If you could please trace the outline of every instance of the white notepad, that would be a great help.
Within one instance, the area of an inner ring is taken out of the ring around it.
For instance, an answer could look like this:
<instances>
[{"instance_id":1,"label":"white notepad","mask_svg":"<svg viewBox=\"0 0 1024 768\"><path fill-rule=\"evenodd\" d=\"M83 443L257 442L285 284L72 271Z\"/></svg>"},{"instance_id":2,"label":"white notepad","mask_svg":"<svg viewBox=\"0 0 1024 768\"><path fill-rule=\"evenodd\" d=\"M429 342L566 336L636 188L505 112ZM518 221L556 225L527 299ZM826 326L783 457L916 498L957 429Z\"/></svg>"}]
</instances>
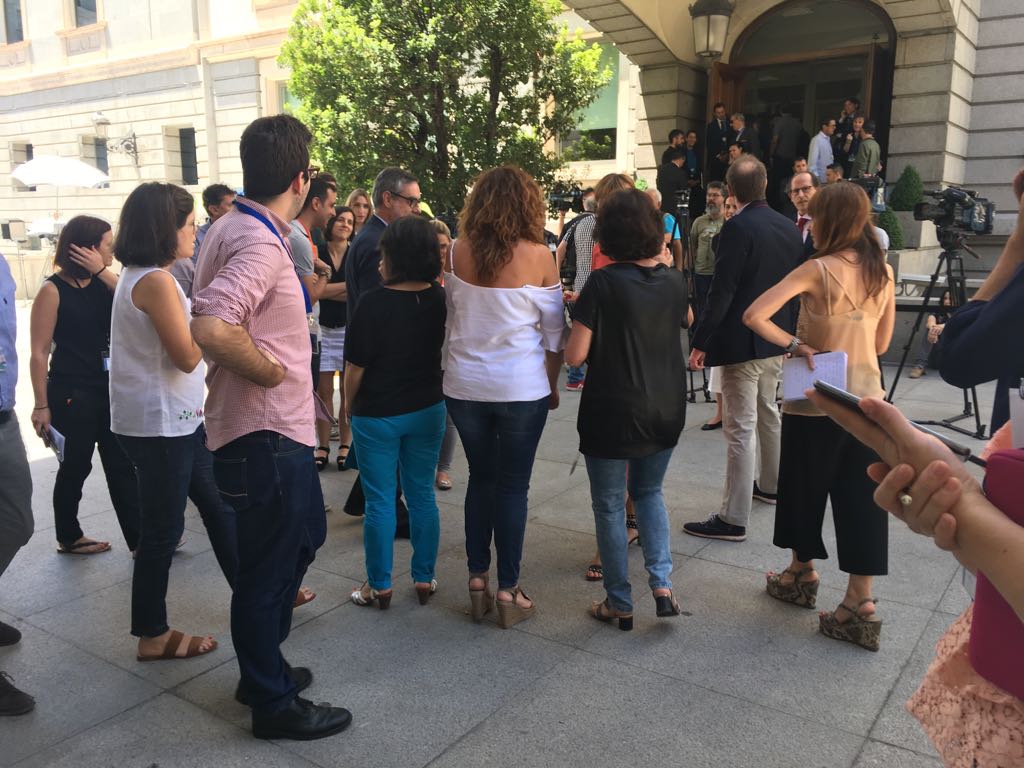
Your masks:
<instances>
[{"instance_id":1,"label":"white notepad","mask_svg":"<svg viewBox=\"0 0 1024 768\"><path fill-rule=\"evenodd\" d=\"M842 351L820 353L814 356L815 370L810 370L805 357L795 357L785 360L783 364L783 401L787 402L807 399L804 392L812 387L817 379L846 390L847 380L847 354Z\"/></svg>"}]
</instances>

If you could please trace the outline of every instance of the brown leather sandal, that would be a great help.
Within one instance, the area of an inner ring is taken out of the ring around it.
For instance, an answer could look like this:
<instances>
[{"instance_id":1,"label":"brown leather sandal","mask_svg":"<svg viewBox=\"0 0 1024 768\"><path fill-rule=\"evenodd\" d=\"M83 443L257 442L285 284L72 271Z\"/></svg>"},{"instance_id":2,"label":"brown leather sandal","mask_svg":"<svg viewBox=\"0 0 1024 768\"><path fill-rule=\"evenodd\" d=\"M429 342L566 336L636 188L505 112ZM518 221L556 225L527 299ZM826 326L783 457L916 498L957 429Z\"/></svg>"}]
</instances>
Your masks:
<instances>
[{"instance_id":1,"label":"brown leather sandal","mask_svg":"<svg viewBox=\"0 0 1024 768\"><path fill-rule=\"evenodd\" d=\"M842 602L836 611L824 613L819 616L820 631L828 637L853 643L868 650L878 652L880 645L880 632L882 621L875 613L864 617L858 612L866 603L878 603L874 598L865 598L853 609ZM839 622L836 618L836 613L840 608L848 612L852 617L844 622Z\"/></svg>"},{"instance_id":2,"label":"brown leather sandal","mask_svg":"<svg viewBox=\"0 0 1024 768\"><path fill-rule=\"evenodd\" d=\"M812 581L800 581L801 577L814 571L813 566L797 571L787 567L781 574L767 574L766 592L772 597L778 600L810 609L815 607L820 578ZM793 582L785 585L781 580L783 574L792 574Z\"/></svg>"},{"instance_id":3,"label":"brown leather sandal","mask_svg":"<svg viewBox=\"0 0 1024 768\"><path fill-rule=\"evenodd\" d=\"M205 651L199 649L206 636L191 636L185 655L178 655L177 652L185 636L182 632L173 629L165 645L162 653L154 655L137 655L137 661L144 662L163 660L177 660L193 658L214 651L218 646L216 640L212 640L212 645Z\"/></svg>"}]
</instances>

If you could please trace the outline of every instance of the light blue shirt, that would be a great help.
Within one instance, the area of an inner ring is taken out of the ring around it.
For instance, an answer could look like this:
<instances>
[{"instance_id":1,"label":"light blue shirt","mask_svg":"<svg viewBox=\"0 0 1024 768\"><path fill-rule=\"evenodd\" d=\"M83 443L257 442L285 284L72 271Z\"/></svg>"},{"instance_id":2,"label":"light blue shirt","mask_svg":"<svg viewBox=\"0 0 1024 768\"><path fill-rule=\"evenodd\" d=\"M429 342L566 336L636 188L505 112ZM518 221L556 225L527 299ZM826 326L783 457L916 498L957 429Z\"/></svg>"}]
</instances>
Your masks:
<instances>
[{"instance_id":1,"label":"light blue shirt","mask_svg":"<svg viewBox=\"0 0 1024 768\"><path fill-rule=\"evenodd\" d=\"M825 183L827 166L834 163L834 158L830 138L820 131L811 141L808 160L808 165L810 172L814 174L821 183Z\"/></svg>"},{"instance_id":2,"label":"light blue shirt","mask_svg":"<svg viewBox=\"0 0 1024 768\"><path fill-rule=\"evenodd\" d=\"M13 410L15 402L15 390L18 373L18 365L16 347L16 318L15 295L16 285L6 259L0 254L0 308L0 413Z\"/></svg>"}]
</instances>

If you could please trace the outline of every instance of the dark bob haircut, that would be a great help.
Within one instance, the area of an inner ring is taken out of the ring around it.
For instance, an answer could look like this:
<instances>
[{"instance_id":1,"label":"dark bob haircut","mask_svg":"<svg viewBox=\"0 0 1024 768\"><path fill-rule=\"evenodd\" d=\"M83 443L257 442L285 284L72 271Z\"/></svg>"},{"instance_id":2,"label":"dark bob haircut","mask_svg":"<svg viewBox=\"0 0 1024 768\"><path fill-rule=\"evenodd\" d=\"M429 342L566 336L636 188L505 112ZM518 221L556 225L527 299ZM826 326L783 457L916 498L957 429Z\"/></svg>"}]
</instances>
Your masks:
<instances>
[{"instance_id":1,"label":"dark bob haircut","mask_svg":"<svg viewBox=\"0 0 1024 768\"><path fill-rule=\"evenodd\" d=\"M441 255L436 231L430 221L419 216L405 216L391 223L385 231L380 241L380 248L388 275L387 284L396 284L408 281L423 282L432 282L439 277L441 268Z\"/></svg>"},{"instance_id":2,"label":"dark bob haircut","mask_svg":"<svg viewBox=\"0 0 1024 768\"><path fill-rule=\"evenodd\" d=\"M298 174L306 171L309 166L309 146L313 136L304 124L292 116L283 114L255 119L243 132L240 141L240 156L243 172L243 184L245 196L258 202L265 202L284 193Z\"/></svg>"},{"instance_id":3,"label":"dark bob haircut","mask_svg":"<svg viewBox=\"0 0 1024 768\"><path fill-rule=\"evenodd\" d=\"M194 201L190 193L178 186L169 183L149 182L140 185L130 194L122 207L114 247L115 256L124 266L161 267L174 261L178 245L178 230L184 226L190 213L194 211Z\"/></svg>"},{"instance_id":4,"label":"dark bob haircut","mask_svg":"<svg viewBox=\"0 0 1024 768\"><path fill-rule=\"evenodd\" d=\"M335 213L328 221L323 232L325 240L330 243L333 239L333 228L338 218L343 214L349 214L353 220L353 230L354 226L355 215L353 209L345 205L340 205L335 208ZM354 232L349 238L351 242Z\"/></svg>"},{"instance_id":5,"label":"dark bob haircut","mask_svg":"<svg viewBox=\"0 0 1024 768\"><path fill-rule=\"evenodd\" d=\"M65 224L61 230L56 249L54 260L55 264L70 278L80 280L88 279L92 276L87 270L74 262L70 257L70 248L72 244L86 249L98 247L105 233L111 230L111 224L103 219L86 215L80 215L74 217Z\"/></svg>"},{"instance_id":6,"label":"dark bob haircut","mask_svg":"<svg viewBox=\"0 0 1024 768\"><path fill-rule=\"evenodd\" d=\"M636 261L658 256L664 248L663 223L661 212L656 209L647 194L635 189L616 191L598 207L595 235L603 253L614 261Z\"/></svg>"}]
</instances>

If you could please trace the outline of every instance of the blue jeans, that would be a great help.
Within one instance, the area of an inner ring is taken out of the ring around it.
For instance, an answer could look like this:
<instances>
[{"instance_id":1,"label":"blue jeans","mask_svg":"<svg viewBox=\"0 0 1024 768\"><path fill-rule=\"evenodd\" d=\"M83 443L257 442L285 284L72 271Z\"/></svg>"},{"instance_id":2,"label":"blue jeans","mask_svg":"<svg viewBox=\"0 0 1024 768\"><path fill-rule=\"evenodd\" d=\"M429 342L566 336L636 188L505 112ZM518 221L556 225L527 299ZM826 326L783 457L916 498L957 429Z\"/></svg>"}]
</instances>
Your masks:
<instances>
[{"instance_id":1,"label":"blue jeans","mask_svg":"<svg viewBox=\"0 0 1024 768\"><path fill-rule=\"evenodd\" d=\"M363 531L366 566L369 585L374 589L385 590L392 588L393 549L396 526L396 499L398 477L406 500L412 549L411 574L414 582L429 583L434 577L440 533L439 513L434 493L434 479L441 442L445 429L445 404L439 403L411 413L388 417L352 416L351 425L362 485L366 501Z\"/></svg>"},{"instance_id":2,"label":"blue jeans","mask_svg":"<svg viewBox=\"0 0 1024 768\"><path fill-rule=\"evenodd\" d=\"M258 712L272 714L287 708L296 696L295 683L287 673L280 646L289 634L294 603L302 578L325 539L326 523L322 491L313 458L313 447L303 445L274 431L258 431L239 438L214 451L213 470L221 497L235 510L238 551L238 569L231 605L231 632L241 674L241 687Z\"/></svg>"},{"instance_id":3,"label":"blue jeans","mask_svg":"<svg viewBox=\"0 0 1024 768\"><path fill-rule=\"evenodd\" d=\"M140 502L139 538L135 553L132 586L132 634L139 637L156 637L168 631L165 601L171 560L184 529L184 509L189 495L198 506L215 552L229 585L233 583L237 566L236 545L234 541L234 512L218 499L209 465L209 453L205 447L205 432L201 424L192 435L176 437L137 437L118 435L117 439L135 468Z\"/></svg>"},{"instance_id":4,"label":"blue jeans","mask_svg":"<svg viewBox=\"0 0 1024 768\"><path fill-rule=\"evenodd\" d=\"M469 467L469 476L465 506L465 526L468 567L470 573L488 573L490 566L492 537L496 549L499 589L509 589L518 584L527 513L527 495L536 451L548 414L549 396L534 401L498 403L447 399L448 407L463 444Z\"/></svg>"},{"instance_id":5,"label":"blue jeans","mask_svg":"<svg viewBox=\"0 0 1024 768\"><path fill-rule=\"evenodd\" d=\"M628 576L627 534L623 512L625 506L627 486L634 505L638 529L651 589L671 588L672 561L670 547L670 528L661 486L672 454L671 448L646 457L626 459L604 459L586 456L598 545L604 572L604 582L609 604L616 611L632 612L631 587Z\"/></svg>"},{"instance_id":6,"label":"blue jeans","mask_svg":"<svg viewBox=\"0 0 1024 768\"><path fill-rule=\"evenodd\" d=\"M585 380L586 369L584 364L583 366L568 366L567 383L572 384L582 382Z\"/></svg>"}]
</instances>

